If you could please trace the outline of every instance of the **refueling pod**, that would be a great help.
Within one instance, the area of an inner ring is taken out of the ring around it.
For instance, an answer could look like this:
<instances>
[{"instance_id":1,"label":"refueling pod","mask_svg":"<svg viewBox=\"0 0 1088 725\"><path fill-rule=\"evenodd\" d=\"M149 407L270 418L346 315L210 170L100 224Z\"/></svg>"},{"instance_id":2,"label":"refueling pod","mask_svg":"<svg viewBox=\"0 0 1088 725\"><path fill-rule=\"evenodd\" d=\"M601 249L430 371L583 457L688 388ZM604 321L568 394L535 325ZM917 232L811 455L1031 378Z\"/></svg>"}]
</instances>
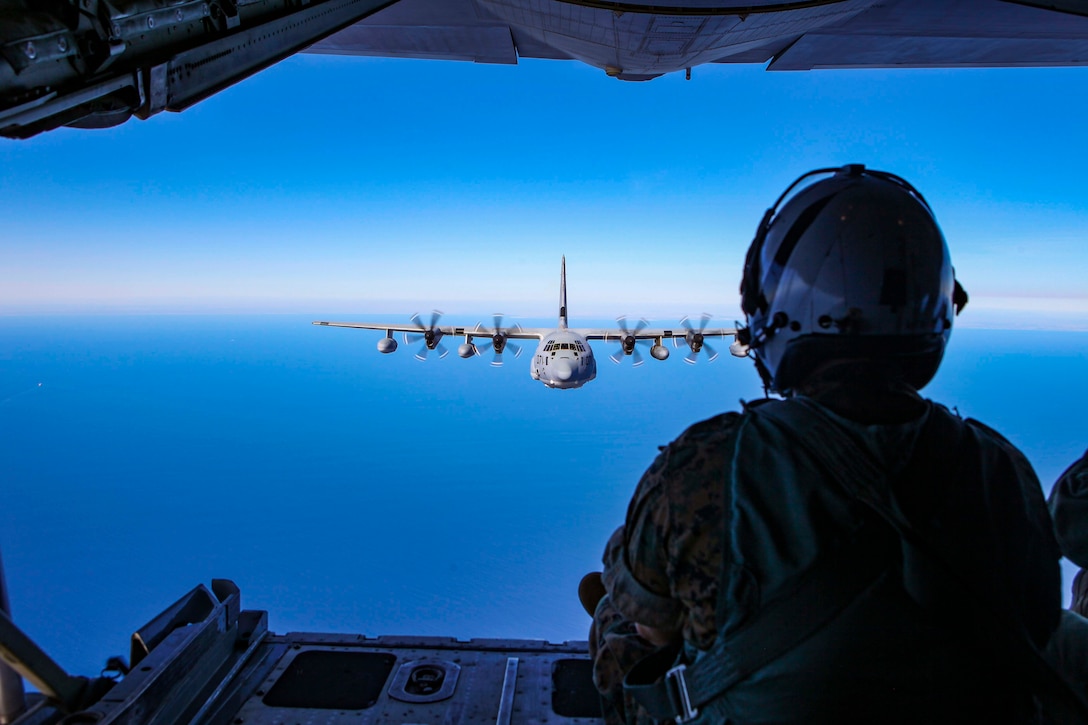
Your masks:
<instances>
[{"instance_id":1,"label":"refueling pod","mask_svg":"<svg viewBox=\"0 0 1088 725\"><path fill-rule=\"evenodd\" d=\"M380 353L385 354L393 353L397 349L398 344L394 338L390 334L390 336L380 339L377 344L377 348Z\"/></svg>"}]
</instances>

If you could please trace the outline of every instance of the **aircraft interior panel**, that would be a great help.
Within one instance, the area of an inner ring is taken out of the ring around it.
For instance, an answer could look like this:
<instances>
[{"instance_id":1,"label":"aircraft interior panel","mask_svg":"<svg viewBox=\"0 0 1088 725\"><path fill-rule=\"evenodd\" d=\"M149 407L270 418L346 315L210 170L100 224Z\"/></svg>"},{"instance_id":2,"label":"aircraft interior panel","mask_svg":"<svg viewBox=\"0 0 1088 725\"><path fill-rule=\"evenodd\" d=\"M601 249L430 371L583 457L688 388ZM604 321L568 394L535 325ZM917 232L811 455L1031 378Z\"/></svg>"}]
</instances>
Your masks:
<instances>
[{"instance_id":1,"label":"aircraft interior panel","mask_svg":"<svg viewBox=\"0 0 1088 725\"><path fill-rule=\"evenodd\" d=\"M15 711L14 725L55 725L60 722L107 725L161 723L202 725L307 723L311 724L454 723L489 725L599 725L602 713L586 642L551 643L524 639L458 639L428 636L369 637L357 634L289 633L280 636L269 631L266 611L241 609L241 590L230 580L213 580L211 588L197 585L132 635L130 658L111 657L100 677L91 679L68 675L4 616L0 616L6 659L42 691L26 693L25 708Z\"/></svg>"},{"instance_id":2,"label":"aircraft interior panel","mask_svg":"<svg viewBox=\"0 0 1088 725\"><path fill-rule=\"evenodd\" d=\"M253 688L234 713L234 722L259 723L309 722L314 723L457 723L489 725L600 723L600 700L592 682L591 663L584 643L550 644L528 640L471 640L466 642L442 638L397 638L362 639L353 635L292 634L269 639L268 646L290 643L284 653L260 683L250 683Z\"/></svg>"}]
</instances>

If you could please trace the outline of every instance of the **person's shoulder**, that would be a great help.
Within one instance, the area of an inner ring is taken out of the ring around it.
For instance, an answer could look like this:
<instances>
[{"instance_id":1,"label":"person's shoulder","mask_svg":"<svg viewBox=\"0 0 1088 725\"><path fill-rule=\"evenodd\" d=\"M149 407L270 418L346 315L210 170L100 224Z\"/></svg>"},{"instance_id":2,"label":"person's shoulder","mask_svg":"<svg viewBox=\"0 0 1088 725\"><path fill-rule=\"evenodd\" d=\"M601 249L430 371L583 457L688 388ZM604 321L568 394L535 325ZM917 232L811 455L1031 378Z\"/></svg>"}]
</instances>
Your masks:
<instances>
[{"instance_id":1,"label":"person's shoulder","mask_svg":"<svg viewBox=\"0 0 1088 725\"><path fill-rule=\"evenodd\" d=\"M691 425L670 443L658 447L658 454L643 476L635 496L636 500L656 495L669 497L662 489L673 488L692 475L698 477L709 469L723 466L731 447L734 434L742 417L741 413L733 411L719 414Z\"/></svg>"},{"instance_id":2,"label":"person's shoulder","mask_svg":"<svg viewBox=\"0 0 1088 725\"><path fill-rule=\"evenodd\" d=\"M706 441L715 441L729 436L739 423L742 416L742 412L731 411L721 413L710 418L694 423L682 432L671 445L699 443Z\"/></svg>"},{"instance_id":3,"label":"person's shoulder","mask_svg":"<svg viewBox=\"0 0 1088 725\"><path fill-rule=\"evenodd\" d=\"M742 418L742 413L731 411L714 416L691 425L669 444L660 448L662 455L658 457L666 465L672 468L683 467L690 464L700 451L715 450L722 448L730 441Z\"/></svg>"},{"instance_id":4,"label":"person's shoulder","mask_svg":"<svg viewBox=\"0 0 1088 725\"><path fill-rule=\"evenodd\" d=\"M986 443L1006 450L1018 456L1023 454L1006 437L994 428L974 418L969 417L964 418L958 410L953 410L942 404L931 400L926 400L930 407L930 417L939 416L957 426L963 427L971 431L975 437Z\"/></svg>"},{"instance_id":5,"label":"person's shoulder","mask_svg":"<svg viewBox=\"0 0 1088 725\"><path fill-rule=\"evenodd\" d=\"M974 418L969 417L963 418L958 410L951 410L942 404L932 401L928 401L931 407L930 416L940 416L969 432L981 450L998 451L1008 459L1019 472L1022 478L1027 478L1033 481L1037 481L1033 468L1025 455L1011 442L1002 434L994 428Z\"/></svg>"}]
</instances>

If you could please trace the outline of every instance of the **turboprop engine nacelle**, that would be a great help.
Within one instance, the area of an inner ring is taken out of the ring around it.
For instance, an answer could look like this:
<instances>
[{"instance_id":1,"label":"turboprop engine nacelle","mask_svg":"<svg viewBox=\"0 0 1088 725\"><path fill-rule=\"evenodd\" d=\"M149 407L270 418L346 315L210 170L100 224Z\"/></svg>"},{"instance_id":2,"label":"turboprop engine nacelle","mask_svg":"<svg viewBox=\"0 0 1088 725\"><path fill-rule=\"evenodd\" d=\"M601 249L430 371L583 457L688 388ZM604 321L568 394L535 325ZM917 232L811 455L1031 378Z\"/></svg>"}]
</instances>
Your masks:
<instances>
[{"instance_id":1,"label":"turboprop engine nacelle","mask_svg":"<svg viewBox=\"0 0 1088 725\"><path fill-rule=\"evenodd\" d=\"M388 354L394 352L397 348L398 345L395 339L391 337L386 337L378 340L377 347L378 351L383 354Z\"/></svg>"}]
</instances>

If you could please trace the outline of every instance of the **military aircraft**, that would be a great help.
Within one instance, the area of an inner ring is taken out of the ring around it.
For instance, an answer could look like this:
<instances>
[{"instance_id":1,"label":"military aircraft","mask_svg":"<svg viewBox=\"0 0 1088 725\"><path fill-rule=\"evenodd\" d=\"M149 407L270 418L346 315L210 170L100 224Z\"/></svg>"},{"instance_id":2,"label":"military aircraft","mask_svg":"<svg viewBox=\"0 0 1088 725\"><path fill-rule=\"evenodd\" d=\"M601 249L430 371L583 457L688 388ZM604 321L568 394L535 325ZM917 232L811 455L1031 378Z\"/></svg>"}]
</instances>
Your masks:
<instances>
[{"instance_id":1,"label":"military aircraft","mask_svg":"<svg viewBox=\"0 0 1088 725\"><path fill-rule=\"evenodd\" d=\"M671 355L662 340L671 339L675 346L684 345L690 350L683 360L695 365L701 352L712 362L719 355L707 340L712 337L724 338L732 336L731 352L741 358L748 353L736 339L736 328L707 329L710 315L702 314L697 327L686 317L680 321L680 329L651 329L643 318L630 328L625 317L617 318L618 329L572 329L568 327L566 295L566 269L564 256L561 263L560 297L557 328L525 328L520 325L502 326L503 316L495 313L491 327L479 323L472 328L437 325L442 313L435 311L426 325L418 314L411 316L412 326L399 326L380 323L315 321L313 325L385 331L386 336L378 341L377 348L381 354L395 353L398 346L393 333L402 332L406 344L422 343L414 357L424 362L433 350L443 359L449 352L441 340L446 337L464 337L464 342L458 346L458 355L465 359L492 352L492 366L502 366L504 353L508 350L517 358L523 350L510 340L539 340L530 368L530 376L550 388L567 389L579 388L596 377L597 366L589 340L616 341L621 346L609 358L617 365L630 356L635 367L645 363L638 344L650 344L650 354L655 359L664 361ZM476 344L475 339L487 339L481 347Z\"/></svg>"},{"instance_id":2,"label":"military aircraft","mask_svg":"<svg viewBox=\"0 0 1088 725\"><path fill-rule=\"evenodd\" d=\"M66 125L90 129L115 125L135 116L145 119L164 110L179 111L297 52L516 64L520 58L579 60L622 80L645 80L708 63L758 63L770 70L806 70L820 68L1047 66L1088 64L1088 0L645 0L237 0L55 0L49 3L8 0L0 17L0 135L19 138Z\"/></svg>"}]
</instances>

